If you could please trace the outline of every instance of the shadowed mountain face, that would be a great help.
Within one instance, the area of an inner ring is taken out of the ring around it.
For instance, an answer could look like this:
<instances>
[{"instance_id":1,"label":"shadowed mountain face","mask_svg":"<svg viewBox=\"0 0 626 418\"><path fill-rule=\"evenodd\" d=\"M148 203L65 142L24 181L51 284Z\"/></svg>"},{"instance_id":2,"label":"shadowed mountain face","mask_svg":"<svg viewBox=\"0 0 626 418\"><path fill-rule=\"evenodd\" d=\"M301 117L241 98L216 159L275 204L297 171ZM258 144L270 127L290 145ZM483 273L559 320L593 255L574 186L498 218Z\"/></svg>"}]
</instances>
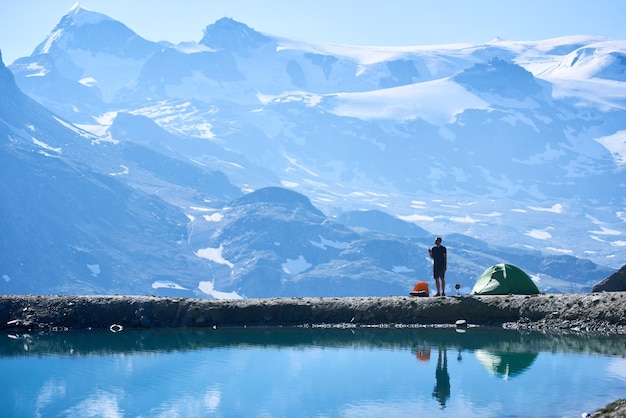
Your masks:
<instances>
[{"instance_id":1,"label":"shadowed mountain face","mask_svg":"<svg viewBox=\"0 0 626 418\"><path fill-rule=\"evenodd\" d=\"M12 204L2 208L9 220L3 246L47 261L41 269L74 279L53 289L72 289L80 281L85 291L107 289L123 292L168 292L214 296L222 292L244 296L301 295L373 295L404 294L416 281L430 278L430 260L424 255L434 236L443 235L451 252L450 281L470 288L478 274L499 261L518 265L535 278L541 291L587 290L622 264L626 257L624 208L624 152L626 88L620 75L626 43L582 36L534 42L493 42L489 44L395 49L311 45L259 33L242 23L225 18L207 26L201 40L174 45L142 39L122 23L75 6L31 54L0 70L0 141L7 179L15 172L15 182L3 184L3 193ZM50 228L47 248L28 251L30 241L20 236L18 213L29 213L28 221L45 220L38 229ZM47 258L40 255L57 251L59 230L73 236L70 247L84 248L90 262L76 261L66 272L52 261L72 258L70 253ZM103 254L119 267L107 269L92 254ZM18 274L7 270L5 283L15 285ZM109 282L96 280L112 271Z\"/></svg>"},{"instance_id":2,"label":"shadowed mountain face","mask_svg":"<svg viewBox=\"0 0 626 418\"><path fill-rule=\"evenodd\" d=\"M97 143L94 137L71 126L19 91L10 72L3 65L0 69L0 85L3 93L0 102L0 199L3 203L0 207L0 268L2 293L116 293L143 294L164 292L153 284L174 281L190 295L196 294L197 282L204 277L204 264L187 244L189 220L181 209L166 202L153 192L145 192L157 186L165 196L165 190L195 189L199 197L229 199L241 194L221 175L204 171L182 160L177 160L138 145ZM164 166L169 176L159 175ZM103 171L116 166L118 172Z\"/></svg>"},{"instance_id":3,"label":"shadowed mountain face","mask_svg":"<svg viewBox=\"0 0 626 418\"><path fill-rule=\"evenodd\" d=\"M2 237L2 267L5 280L2 291L22 293L79 292L145 292L147 281L156 276L179 275L172 266L184 263L184 249L180 243L186 235L186 218L176 209L155 198L136 191L110 177L93 173L89 169L76 167L59 158L32 151L3 146L0 152L1 170L4 181L0 190L3 203L1 211Z\"/></svg>"}]
</instances>

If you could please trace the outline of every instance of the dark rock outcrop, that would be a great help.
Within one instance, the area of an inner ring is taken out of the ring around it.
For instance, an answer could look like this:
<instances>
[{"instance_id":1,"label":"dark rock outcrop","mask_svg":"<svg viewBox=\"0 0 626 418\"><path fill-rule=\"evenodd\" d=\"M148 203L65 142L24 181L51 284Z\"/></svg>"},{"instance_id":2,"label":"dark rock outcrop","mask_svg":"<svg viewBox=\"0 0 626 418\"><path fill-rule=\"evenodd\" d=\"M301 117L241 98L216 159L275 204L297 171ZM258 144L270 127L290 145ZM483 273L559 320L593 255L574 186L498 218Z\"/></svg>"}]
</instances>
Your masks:
<instances>
[{"instance_id":1,"label":"dark rock outcrop","mask_svg":"<svg viewBox=\"0 0 626 418\"><path fill-rule=\"evenodd\" d=\"M619 270L607 278L598 283L592 287L592 292L621 292L626 291L626 265L623 265Z\"/></svg>"}]
</instances>

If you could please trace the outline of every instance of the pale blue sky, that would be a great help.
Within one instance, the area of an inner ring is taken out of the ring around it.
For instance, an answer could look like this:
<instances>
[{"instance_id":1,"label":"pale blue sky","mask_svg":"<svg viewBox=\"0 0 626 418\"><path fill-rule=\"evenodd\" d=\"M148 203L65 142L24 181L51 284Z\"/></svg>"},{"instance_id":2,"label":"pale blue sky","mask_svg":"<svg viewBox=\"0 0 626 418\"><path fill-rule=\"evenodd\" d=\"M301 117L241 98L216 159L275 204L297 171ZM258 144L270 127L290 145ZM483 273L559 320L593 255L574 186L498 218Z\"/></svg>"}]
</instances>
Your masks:
<instances>
[{"instance_id":1,"label":"pale blue sky","mask_svg":"<svg viewBox=\"0 0 626 418\"><path fill-rule=\"evenodd\" d=\"M605 36L616 39L626 39L626 0L380 0L91 0L79 1L83 7L105 14L125 24L141 36L152 41L166 40L176 43L183 41L199 41L206 26L225 16L244 23L258 31L302 40L360 45L425 45L462 42L479 43L487 42L496 37L516 41L538 40L577 34ZM11 64L18 57L30 55L37 44L43 40L75 2L75 0L0 0L0 47L5 65Z\"/></svg>"}]
</instances>

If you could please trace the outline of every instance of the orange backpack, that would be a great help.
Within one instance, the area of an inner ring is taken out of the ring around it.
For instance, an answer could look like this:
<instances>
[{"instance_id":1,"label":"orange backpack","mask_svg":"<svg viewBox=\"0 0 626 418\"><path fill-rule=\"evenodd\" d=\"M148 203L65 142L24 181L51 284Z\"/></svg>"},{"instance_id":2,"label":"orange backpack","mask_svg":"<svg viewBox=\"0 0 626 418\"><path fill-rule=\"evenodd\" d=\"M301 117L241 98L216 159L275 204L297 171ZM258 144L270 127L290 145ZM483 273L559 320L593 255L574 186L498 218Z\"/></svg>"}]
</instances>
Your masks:
<instances>
[{"instance_id":1,"label":"orange backpack","mask_svg":"<svg viewBox=\"0 0 626 418\"><path fill-rule=\"evenodd\" d=\"M429 296L428 282L420 281L415 284L415 285L412 292L410 292L410 295L415 296Z\"/></svg>"}]
</instances>

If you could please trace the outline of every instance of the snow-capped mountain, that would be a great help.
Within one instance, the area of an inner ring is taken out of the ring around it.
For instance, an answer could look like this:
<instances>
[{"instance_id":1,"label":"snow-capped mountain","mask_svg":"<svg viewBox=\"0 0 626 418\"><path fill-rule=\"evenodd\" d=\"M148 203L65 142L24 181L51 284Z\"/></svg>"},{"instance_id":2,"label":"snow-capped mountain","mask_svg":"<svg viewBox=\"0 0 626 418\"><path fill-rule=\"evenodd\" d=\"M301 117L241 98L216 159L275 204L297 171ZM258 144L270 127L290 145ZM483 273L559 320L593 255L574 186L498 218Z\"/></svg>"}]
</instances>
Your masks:
<instances>
[{"instance_id":1,"label":"snow-capped mountain","mask_svg":"<svg viewBox=\"0 0 626 418\"><path fill-rule=\"evenodd\" d=\"M102 98L106 102L110 102L121 88L126 87L127 79L137 77L147 58L162 48L158 44L145 40L121 23L98 13L85 11L76 4L61 20L46 39L35 48L33 55L44 55L51 58L53 64L60 74L94 90L99 90Z\"/></svg>"},{"instance_id":2,"label":"snow-capped mountain","mask_svg":"<svg viewBox=\"0 0 626 418\"><path fill-rule=\"evenodd\" d=\"M202 39L175 45L144 40L123 24L76 5L29 57L20 58L9 66L20 89L92 138L92 142L107 143L109 148L138 146L142 154L152 151L156 162L135 165L153 174L150 182L129 178L124 181L181 208L197 208L187 212L192 231L194 250L221 247L224 254L239 254L217 268L242 272L245 247L231 243L206 213L227 213L222 202L237 197L233 191L200 201L190 190L199 189L192 170L222 173L244 193L276 185L304 194L319 211L338 220L359 210L379 210L422 229L432 235L475 237L488 253L495 245L549 257L564 255L617 269L626 260L625 167L626 159L626 41L584 36L567 37L535 42L493 41L489 43L404 47L361 47L304 43L257 31L227 17L207 26ZM124 173L112 156L108 172ZM103 169L102 162L86 153L87 162ZM220 279L225 291L245 291ZM158 169L163 155L177 163ZM163 181L177 185L164 191L156 185ZM310 272L319 267L309 260ZM486 266L474 265L472 272Z\"/></svg>"}]
</instances>

